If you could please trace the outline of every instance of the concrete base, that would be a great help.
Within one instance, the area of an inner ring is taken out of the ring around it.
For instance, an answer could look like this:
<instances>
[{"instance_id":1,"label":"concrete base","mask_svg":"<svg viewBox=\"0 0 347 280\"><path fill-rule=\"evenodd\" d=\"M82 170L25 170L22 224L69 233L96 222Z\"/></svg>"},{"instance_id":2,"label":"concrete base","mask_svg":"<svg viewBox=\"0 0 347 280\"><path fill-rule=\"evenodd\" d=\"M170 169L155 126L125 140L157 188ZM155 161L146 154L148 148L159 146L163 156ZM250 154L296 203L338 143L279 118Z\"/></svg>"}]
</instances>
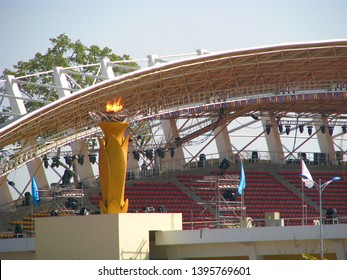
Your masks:
<instances>
[{"instance_id":1,"label":"concrete base","mask_svg":"<svg viewBox=\"0 0 347 280\"><path fill-rule=\"evenodd\" d=\"M36 236L36 259L73 260L95 260L99 259L106 260L137 259L149 259L150 237L150 232L155 231L178 230L182 230L182 214L162 213L121 213L118 214L54 217L40 218L35 220Z\"/></svg>"}]
</instances>

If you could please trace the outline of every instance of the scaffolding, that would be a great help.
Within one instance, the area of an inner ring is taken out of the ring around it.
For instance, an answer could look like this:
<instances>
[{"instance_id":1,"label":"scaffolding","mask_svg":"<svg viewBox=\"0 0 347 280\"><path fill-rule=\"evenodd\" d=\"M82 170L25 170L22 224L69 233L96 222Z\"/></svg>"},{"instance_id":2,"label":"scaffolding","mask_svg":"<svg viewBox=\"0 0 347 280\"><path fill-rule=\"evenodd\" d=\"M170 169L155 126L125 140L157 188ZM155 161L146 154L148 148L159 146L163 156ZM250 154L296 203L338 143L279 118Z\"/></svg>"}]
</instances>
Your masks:
<instances>
[{"instance_id":1,"label":"scaffolding","mask_svg":"<svg viewBox=\"0 0 347 280\"><path fill-rule=\"evenodd\" d=\"M56 206L56 211L68 214L76 214L80 211L78 209L83 205L83 200L84 196L83 187L74 183L69 183L67 184L52 184L51 186L54 202Z\"/></svg>"},{"instance_id":2,"label":"scaffolding","mask_svg":"<svg viewBox=\"0 0 347 280\"><path fill-rule=\"evenodd\" d=\"M244 205L244 193L238 198L238 187L240 179L239 175L219 175L215 176L205 176L203 179L204 182L210 182L210 188L214 190L215 194L211 199L209 203L215 211L216 228L225 227L240 227L242 222L246 219L246 208Z\"/></svg>"}]
</instances>

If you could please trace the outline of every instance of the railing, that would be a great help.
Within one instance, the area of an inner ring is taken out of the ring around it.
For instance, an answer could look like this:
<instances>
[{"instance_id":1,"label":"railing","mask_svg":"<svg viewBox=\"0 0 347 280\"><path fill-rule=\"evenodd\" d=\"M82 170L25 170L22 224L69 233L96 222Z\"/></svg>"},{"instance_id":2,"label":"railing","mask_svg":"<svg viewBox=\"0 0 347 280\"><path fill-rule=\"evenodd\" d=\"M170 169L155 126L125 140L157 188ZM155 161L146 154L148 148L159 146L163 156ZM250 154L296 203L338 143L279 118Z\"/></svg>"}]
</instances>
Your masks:
<instances>
[{"instance_id":1,"label":"railing","mask_svg":"<svg viewBox=\"0 0 347 280\"><path fill-rule=\"evenodd\" d=\"M24 164L52 150L60 147L78 139L85 138L90 136L96 133L100 132L99 127L95 127L95 123L90 119L90 123L84 123L82 127L75 127L76 135L68 135L67 131L63 133L54 134L54 137L51 139L45 135L39 135L37 140L35 144L24 148L20 147L21 146L15 147L2 147L12 151L8 156L3 156L0 160L0 175L5 175L9 173L14 169L19 167ZM280 158L276 159L276 162L293 161L292 153L286 153L284 158ZM173 104L165 109L169 112L169 108L173 108L177 111L179 101L178 103L177 101L172 103ZM331 158L326 160L329 161L333 164L341 159L336 158ZM277 153L273 152L269 158L277 158ZM190 103L186 100L183 107L187 108ZM89 124L92 129L84 129ZM263 156L263 160L267 160L267 158ZM206 97L204 97L204 98L206 102ZM165 114L163 111L161 114ZM147 108L148 110L151 108Z\"/></svg>"},{"instance_id":2,"label":"railing","mask_svg":"<svg viewBox=\"0 0 347 280\"><path fill-rule=\"evenodd\" d=\"M197 219L192 218L190 222L182 222L186 229L191 229L191 230L204 228L208 229L217 228L244 228L265 227L269 227L271 223L270 223L265 219L253 219L251 218L243 222L241 219L227 219L227 221L216 220L215 218L206 218L205 220L201 218ZM281 227L294 226L319 226L319 217L310 217L305 225L302 222L302 218L286 218L282 219L277 223L272 224L271 226ZM330 225L343 224L347 224L347 217L337 217L332 219L328 218L323 218L323 224L328 226Z\"/></svg>"},{"instance_id":3,"label":"railing","mask_svg":"<svg viewBox=\"0 0 347 280\"><path fill-rule=\"evenodd\" d=\"M155 161L150 165L146 166L147 169L145 171L140 168L132 169L128 169L128 179L136 179L150 177L168 173L174 173L182 171L207 167L214 167L218 168L222 161L226 159L230 161L230 163L237 164L241 160L248 163L255 164L268 164L272 162L271 158L274 158L272 152L266 151L257 151L258 156L256 161L252 156L253 150L243 150L236 158L235 154L231 158L224 154L215 153L209 154L204 154L206 160L203 165L199 160L199 157L188 157L182 160L170 159L169 163L168 161L162 162L161 160ZM343 158L337 159L336 157L335 161L322 160L318 157L316 157L317 154L321 155L323 153L307 152L306 155L307 159L305 164L312 165L332 165L333 162L339 164L347 164L347 155L343 153ZM298 153L298 157L291 156L287 161L281 161L285 164L296 165L300 164L301 153ZM289 152L285 152L285 157L291 153ZM301 170L301 166L297 168Z\"/></svg>"}]
</instances>

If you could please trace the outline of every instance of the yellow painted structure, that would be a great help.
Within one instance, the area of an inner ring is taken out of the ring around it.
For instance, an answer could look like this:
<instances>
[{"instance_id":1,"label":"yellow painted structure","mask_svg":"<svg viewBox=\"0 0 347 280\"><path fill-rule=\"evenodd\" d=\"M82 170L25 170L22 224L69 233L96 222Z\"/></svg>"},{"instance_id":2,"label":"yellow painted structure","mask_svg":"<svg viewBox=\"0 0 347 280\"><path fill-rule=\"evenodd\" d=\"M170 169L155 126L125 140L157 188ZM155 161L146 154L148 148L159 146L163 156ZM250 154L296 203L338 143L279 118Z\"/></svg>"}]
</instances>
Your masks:
<instances>
[{"instance_id":1,"label":"yellow painted structure","mask_svg":"<svg viewBox=\"0 0 347 280\"><path fill-rule=\"evenodd\" d=\"M126 213L128 210L128 199L124 200L127 159L129 136L124 137L124 133L129 124L125 122L101 122L99 125L105 136L98 138L100 147L99 154L99 177L101 188L102 197L100 201L100 209L102 214Z\"/></svg>"}]
</instances>

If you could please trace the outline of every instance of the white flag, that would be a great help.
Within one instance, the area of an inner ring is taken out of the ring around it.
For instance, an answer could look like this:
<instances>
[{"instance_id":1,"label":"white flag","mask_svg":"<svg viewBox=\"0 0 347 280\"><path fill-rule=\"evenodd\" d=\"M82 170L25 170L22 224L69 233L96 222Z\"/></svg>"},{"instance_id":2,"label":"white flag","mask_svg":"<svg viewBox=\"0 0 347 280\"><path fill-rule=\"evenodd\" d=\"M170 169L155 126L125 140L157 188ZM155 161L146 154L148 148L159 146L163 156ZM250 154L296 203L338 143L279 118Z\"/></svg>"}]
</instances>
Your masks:
<instances>
[{"instance_id":1,"label":"white flag","mask_svg":"<svg viewBox=\"0 0 347 280\"><path fill-rule=\"evenodd\" d=\"M301 163L302 175L303 175L307 178L302 178L302 180L304 183L306 187L311 188L314 184L314 182L310 173L303 159L301 159Z\"/></svg>"}]
</instances>

